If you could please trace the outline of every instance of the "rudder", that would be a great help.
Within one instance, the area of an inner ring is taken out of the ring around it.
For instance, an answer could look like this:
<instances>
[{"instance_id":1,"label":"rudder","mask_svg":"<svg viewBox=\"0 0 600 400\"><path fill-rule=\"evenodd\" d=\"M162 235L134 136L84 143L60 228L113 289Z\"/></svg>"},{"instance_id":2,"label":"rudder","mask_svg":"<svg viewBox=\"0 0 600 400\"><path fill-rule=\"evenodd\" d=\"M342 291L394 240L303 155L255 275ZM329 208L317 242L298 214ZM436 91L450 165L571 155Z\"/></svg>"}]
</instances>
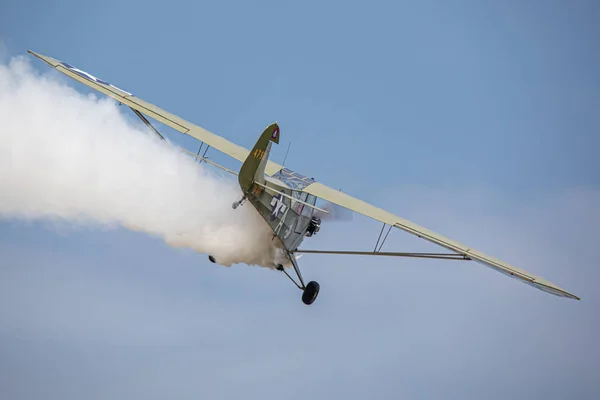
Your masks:
<instances>
[{"instance_id":1,"label":"rudder","mask_svg":"<svg viewBox=\"0 0 600 400\"><path fill-rule=\"evenodd\" d=\"M277 123L273 123L265 129L242 165L238 178L239 183L242 190L245 194L249 189L254 181L264 184L264 173L266 164L268 160L272 141L278 145L279 141L280 129Z\"/></svg>"}]
</instances>

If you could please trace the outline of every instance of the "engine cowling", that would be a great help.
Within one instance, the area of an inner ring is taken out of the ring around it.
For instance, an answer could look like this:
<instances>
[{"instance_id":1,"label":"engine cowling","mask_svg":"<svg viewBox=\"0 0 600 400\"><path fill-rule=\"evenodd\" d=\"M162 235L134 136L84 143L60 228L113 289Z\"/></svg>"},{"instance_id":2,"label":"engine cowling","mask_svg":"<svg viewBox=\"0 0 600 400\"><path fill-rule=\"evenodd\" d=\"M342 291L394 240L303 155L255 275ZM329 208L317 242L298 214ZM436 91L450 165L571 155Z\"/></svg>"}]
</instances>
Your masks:
<instances>
[{"instance_id":1,"label":"engine cowling","mask_svg":"<svg viewBox=\"0 0 600 400\"><path fill-rule=\"evenodd\" d=\"M306 237L310 237L319 232L320 228L321 220L321 218L314 216L313 216L309 224L306 233Z\"/></svg>"}]
</instances>

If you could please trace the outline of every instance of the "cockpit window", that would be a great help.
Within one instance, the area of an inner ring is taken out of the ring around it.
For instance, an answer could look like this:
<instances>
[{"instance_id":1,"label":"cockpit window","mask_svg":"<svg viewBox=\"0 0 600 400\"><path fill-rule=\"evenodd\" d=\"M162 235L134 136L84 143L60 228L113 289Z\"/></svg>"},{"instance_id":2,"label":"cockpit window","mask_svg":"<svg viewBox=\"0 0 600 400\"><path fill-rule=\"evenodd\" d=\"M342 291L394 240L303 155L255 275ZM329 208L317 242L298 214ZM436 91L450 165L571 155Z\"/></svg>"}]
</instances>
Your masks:
<instances>
[{"instance_id":1,"label":"cockpit window","mask_svg":"<svg viewBox=\"0 0 600 400\"><path fill-rule=\"evenodd\" d=\"M306 202L307 197L307 193L296 191L292 191L292 197L293 197L304 202ZM291 205L293 210L294 210L298 213L302 212L304 208L309 208L304 206L305 205L296 201L292 201Z\"/></svg>"},{"instance_id":2,"label":"cockpit window","mask_svg":"<svg viewBox=\"0 0 600 400\"><path fill-rule=\"evenodd\" d=\"M276 173L272 175L272 177L281 181L288 185L291 189L302 190L311 184L315 182L314 179L307 177L286 168L282 168L281 170Z\"/></svg>"},{"instance_id":3,"label":"cockpit window","mask_svg":"<svg viewBox=\"0 0 600 400\"><path fill-rule=\"evenodd\" d=\"M301 213L304 216L310 217L314 213L314 209L310 207L306 206L304 206ZM312 195L308 195L306 199L304 201L309 204L314 205L315 205L316 201L316 197Z\"/></svg>"}]
</instances>

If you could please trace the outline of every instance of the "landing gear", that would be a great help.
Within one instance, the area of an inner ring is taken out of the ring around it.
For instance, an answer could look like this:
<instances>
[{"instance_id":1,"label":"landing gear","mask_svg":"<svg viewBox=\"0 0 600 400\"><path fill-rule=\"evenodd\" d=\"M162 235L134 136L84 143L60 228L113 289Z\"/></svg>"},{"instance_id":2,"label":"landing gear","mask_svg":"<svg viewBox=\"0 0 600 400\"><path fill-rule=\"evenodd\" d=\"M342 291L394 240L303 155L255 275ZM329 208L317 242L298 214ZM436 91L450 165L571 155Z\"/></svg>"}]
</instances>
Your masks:
<instances>
[{"instance_id":1,"label":"landing gear","mask_svg":"<svg viewBox=\"0 0 600 400\"><path fill-rule=\"evenodd\" d=\"M216 259L211 255L208 256L209 261L213 262L211 263L216 263Z\"/></svg>"},{"instance_id":2,"label":"landing gear","mask_svg":"<svg viewBox=\"0 0 600 400\"><path fill-rule=\"evenodd\" d=\"M306 286L302 295L302 299L303 303L307 305L311 305L316 299L318 295L320 287L320 285L315 281L310 281Z\"/></svg>"},{"instance_id":3,"label":"landing gear","mask_svg":"<svg viewBox=\"0 0 600 400\"><path fill-rule=\"evenodd\" d=\"M288 257L292 263L296 274L300 283L297 283L295 279L287 273L284 267L280 264L276 266L276 269L285 273L285 274L299 289L303 291L302 298L303 303L307 305L311 305L316 299L318 295L320 289L320 285L315 281L311 281L306 285L305 285L299 268L295 257L292 253L288 253Z\"/></svg>"}]
</instances>

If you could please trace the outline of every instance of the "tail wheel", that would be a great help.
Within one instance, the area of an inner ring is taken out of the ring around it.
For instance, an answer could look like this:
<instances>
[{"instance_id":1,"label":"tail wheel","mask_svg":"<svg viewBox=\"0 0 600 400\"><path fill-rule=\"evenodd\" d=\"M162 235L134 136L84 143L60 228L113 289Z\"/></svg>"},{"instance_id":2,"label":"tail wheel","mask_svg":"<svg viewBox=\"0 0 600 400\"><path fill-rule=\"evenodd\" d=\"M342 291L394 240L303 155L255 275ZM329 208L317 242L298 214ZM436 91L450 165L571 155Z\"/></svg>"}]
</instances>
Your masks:
<instances>
[{"instance_id":1,"label":"tail wheel","mask_svg":"<svg viewBox=\"0 0 600 400\"><path fill-rule=\"evenodd\" d=\"M303 303L307 305L311 305L316 299L318 295L320 289L320 285L315 281L310 281L306 286L303 292L302 299Z\"/></svg>"}]
</instances>

